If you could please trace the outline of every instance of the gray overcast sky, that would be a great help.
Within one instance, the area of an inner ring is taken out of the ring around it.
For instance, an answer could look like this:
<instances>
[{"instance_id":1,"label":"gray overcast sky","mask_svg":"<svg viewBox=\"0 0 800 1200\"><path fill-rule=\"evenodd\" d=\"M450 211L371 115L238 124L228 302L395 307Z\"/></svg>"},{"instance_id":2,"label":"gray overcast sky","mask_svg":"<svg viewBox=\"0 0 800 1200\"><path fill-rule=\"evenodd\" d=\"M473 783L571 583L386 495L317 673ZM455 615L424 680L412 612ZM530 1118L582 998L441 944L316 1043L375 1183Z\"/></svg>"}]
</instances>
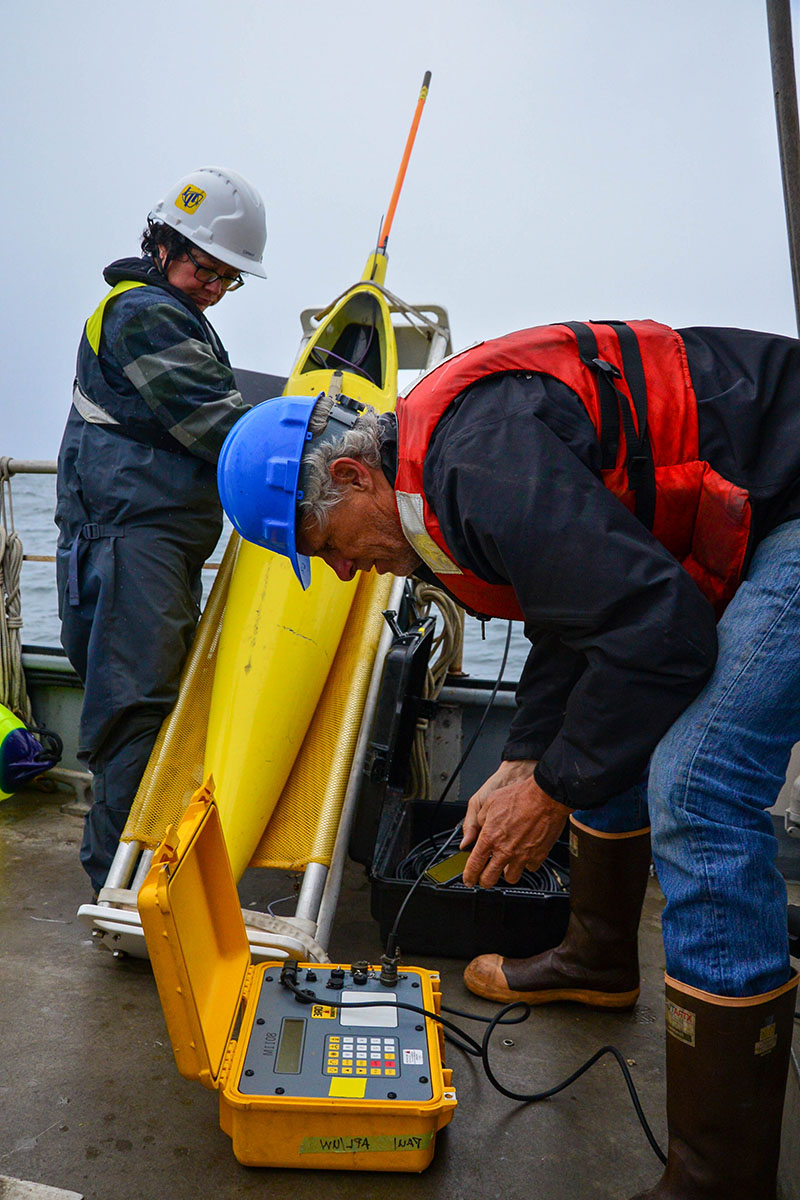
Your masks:
<instances>
[{"instance_id":1,"label":"gray overcast sky","mask_svg":"<svg viewBox=\"0 0 800 1200\"><path fill-rule=\"evenodd\" d=\"M772 95L765 8L763 0L459 0L370 1L196 0L192 1L29 0L4 6L0 80L4 104L4 294L2 336L4 434L0 454L55 458L69 402L76 346L85 319L103 295L102 266L136 250L145 214L172 182L195 165L228 165L252 180L265 196L268 217L267 282L252 280L211 314L236 365L288 374L298 346L300 309L326 303L359 276L385 211L425 68L433 71L432 85L389 245L388 287L409 301L442 302L449 310L456 347L523 326L561 319L650 316L674 325L719 323L795 333Z\"/></svg>"}]
</instances>

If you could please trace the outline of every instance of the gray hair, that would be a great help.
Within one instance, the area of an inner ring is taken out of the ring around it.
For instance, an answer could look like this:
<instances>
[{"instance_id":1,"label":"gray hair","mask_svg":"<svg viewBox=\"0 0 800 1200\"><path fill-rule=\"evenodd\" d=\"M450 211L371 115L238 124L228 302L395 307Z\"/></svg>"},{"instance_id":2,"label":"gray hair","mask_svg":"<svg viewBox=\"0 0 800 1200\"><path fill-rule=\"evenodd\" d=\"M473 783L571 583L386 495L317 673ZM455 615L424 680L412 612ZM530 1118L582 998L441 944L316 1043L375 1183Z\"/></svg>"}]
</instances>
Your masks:
<instances>
[{"instance_id":1,"label":"gray hair","mask_svg":"<svg viewBox=\"0 0 800 1200\"><path fill-rule=\"evenodd\" d=\"M300 476L302 496L297 505L299 521L311 519L323 528L326 524L330 510L340 502L345 490L332 479L329 468L334 460L344 457L353 458L376 470L381 466L380 446L381 442L378 414L371 406L367 405L352 427L337 440L316 444L312 441L303 455ZM319 399L313 410L308 430L315 436L324 431L335 400L326 395Z\"/></svg>"}]
</instances>

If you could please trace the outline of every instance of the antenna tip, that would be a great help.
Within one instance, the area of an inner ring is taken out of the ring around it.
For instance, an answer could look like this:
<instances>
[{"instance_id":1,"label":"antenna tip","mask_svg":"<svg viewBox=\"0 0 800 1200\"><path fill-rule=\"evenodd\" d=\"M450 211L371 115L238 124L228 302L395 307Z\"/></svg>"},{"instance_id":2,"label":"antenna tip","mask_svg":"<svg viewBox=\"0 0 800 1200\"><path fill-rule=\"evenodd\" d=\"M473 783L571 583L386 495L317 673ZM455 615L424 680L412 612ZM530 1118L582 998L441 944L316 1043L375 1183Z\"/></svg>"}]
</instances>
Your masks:
<instances>
[{"instance_id":1,"label":"antenna tip","mask_svg":"<svg viewBox=\"0 0 800 1200\"><path fill-rule=\"evenodd\" d=\"M429 87L431 78L431 71L429 70L425 72L422 86L424 90Z\"/></svg>"}]
</instances>

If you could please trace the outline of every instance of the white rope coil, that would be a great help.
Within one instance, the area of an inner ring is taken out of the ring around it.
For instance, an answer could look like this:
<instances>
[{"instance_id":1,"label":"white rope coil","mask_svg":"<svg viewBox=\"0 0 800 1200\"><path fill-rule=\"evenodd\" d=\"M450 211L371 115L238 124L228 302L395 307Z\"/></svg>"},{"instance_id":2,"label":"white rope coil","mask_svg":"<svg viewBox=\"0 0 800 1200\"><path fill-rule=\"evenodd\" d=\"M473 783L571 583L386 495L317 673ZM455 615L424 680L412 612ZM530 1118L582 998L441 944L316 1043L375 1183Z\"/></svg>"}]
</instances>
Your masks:
<instances>
[{"instance_id":1,"label":"white rope coil","mask_svg":"<svg viewBox=\"0 0 800 1200\"><path fill-rule=\"evenodd\" d=\"M430 584L420 581L414 587L415 605L421 616L428 616L432 605L436 606L441 617L441 629L433 640L423 699L436 700L454 663L461 660L463 652L463 612L453 599L440 589ZM425 744L425 734L429 723L425 718L418 720L411 753L408 795L416 799L430 799L430 772Z\"/></svg>"},{"instance_id":2,"label":"white rope coil","mask_svg":"<svg viewBox=\"0 0 800 1200\"><path fill-rule=\"evenodd\" d=\"M9 459L3 456L0 460L0 702L28 724L33 720L22 665L22 652L21 631L22 627L20 579L23 556L22 542L14 527Z\"/></svg>"}]
</instances>

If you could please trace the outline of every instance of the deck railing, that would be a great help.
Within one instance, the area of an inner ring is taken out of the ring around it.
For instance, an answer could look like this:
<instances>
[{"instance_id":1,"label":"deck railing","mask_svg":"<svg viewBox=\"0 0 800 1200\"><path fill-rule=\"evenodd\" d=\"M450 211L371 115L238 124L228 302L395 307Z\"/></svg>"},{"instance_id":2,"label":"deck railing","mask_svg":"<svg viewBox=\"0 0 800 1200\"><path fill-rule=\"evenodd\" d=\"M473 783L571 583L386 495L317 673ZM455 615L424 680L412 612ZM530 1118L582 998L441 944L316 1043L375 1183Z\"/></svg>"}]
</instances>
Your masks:
<instances>
[{"instance_id":1,"label":"deck railing","mask_svg":"<svg viewBox=\"0 0 800 1200\"><path fill-rule=\"evenodd\" d=\"M7 458L0 460L0 475L3 470L2 464L5 463L5 471L8 477L21 474L30 474L55 475L57 471L57 462L53 460L32 460ZM55 563L55 555L45 555L27 554L23 552L22 562ZM203 565L203 570L217 570L221 563L209 561Z\"/></svg>"}]
</instances>

